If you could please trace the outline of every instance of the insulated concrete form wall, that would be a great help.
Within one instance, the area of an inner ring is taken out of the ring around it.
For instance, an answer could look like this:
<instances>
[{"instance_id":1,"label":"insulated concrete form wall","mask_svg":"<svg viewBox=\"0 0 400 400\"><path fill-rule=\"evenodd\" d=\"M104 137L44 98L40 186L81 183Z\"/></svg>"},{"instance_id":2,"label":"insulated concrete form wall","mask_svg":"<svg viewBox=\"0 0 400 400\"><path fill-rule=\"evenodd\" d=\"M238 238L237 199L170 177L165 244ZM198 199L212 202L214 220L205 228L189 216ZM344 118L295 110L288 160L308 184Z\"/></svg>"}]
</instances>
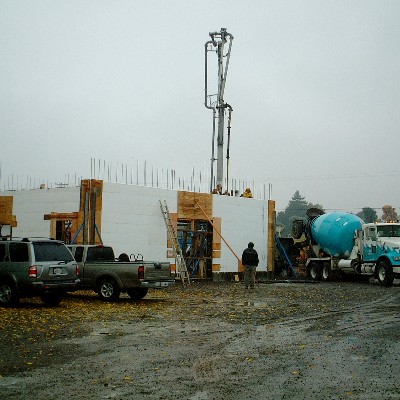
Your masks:
<instances>
[{"instance_id":1,"label":"insulated concrete form wall","mask_svg":"<svg viewBox=\"0 0 400 400\"><path fill-rule=\"evenodd\" d=\"M174 190L110 183L103 183L101 232L103 243L113 246L117 256L123 252L130 254L142 254L145 260L169 261L174 264L174 259L167 257L167 233L164 220L160 209L159 200L166 200L171 213L177 213L178 192ZM216 195L212 195L213 213L212 217L221 221L221 234L239 258L249 241L253 241L261 259L258 271L267 271L268 203L260 200ZM0 192L1 196L14 196L13 214L16 215L18 226L13 229L13 236L37 236L50 237L50 221L44 219L44 215L52 212L65 213L79 211L80 187L67 188L42 189ZM214 258L213 264L219 265L219 272L238 272L238 261L226 244L221 239L221 249L220 258Z\"/></svg>"},{"instance_id":2,"label":"insulated concrete form wall","mask_svg":"<svg viewBox=\"0 0 400 400\"><path fill-rule=\"evenodd\" d=\"M253 242L258 253L260 262L257 271L267 271L267 253L268 231L268 202L249 198L213 195L213 216L221 218L221 232L223 237L238 257L241 258L242 253L250 241ZM222 240L221 245L220 272L238 272L238 261L234 254L230 251L227 245ZM212 262L217 263L217 258Z\"/></svg>"},{"instance_id":3,"label":"insulated concrete form wall","mask_svg":"<svg viewBox=\"0 0 400 400\"><path fill-rule=\"evenodd\" d=\"M170 213L177 213L177 191L165 189L110 183L105 182L103 186L102 211L102 242L113 245L116 256L123 252L129 254L142 254L145 260L168 261L174 263L173 259L167 259L167 233L165 223L160 208L159 200L166 200Z\"/></svg>"},{"instance_id":4,"label":"insulated concrete form wall","mask_svg":"<svg viewBox=\"0 0 400 400\"><path fill-rule=\"evenodd\" d=\"M0 192L0 196L13 196L13 213L16 217L17 221L17 227L13 229L13 236L16 237L50 237L50 221L44 219L44 215L53 212L69 212L79 210L80 187L73 187L71 188L36 189L30 190L8 191Z\"/></svg>"}]
</instances>

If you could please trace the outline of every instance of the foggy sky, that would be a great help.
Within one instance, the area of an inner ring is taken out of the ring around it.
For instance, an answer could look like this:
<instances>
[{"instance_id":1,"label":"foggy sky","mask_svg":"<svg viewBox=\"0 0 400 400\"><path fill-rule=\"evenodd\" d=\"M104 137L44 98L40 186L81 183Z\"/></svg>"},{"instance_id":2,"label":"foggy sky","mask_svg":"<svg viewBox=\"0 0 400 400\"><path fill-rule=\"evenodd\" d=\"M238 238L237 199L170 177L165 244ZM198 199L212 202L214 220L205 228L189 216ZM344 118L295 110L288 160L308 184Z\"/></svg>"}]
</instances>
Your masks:
<instances>
[{"instance_id":1,"label":"foggy sky","mask_svg":"<svg viewBox=\"0 0 400 400\"><path fill-rule=\"evenodd\" d=\"M0 5L0 190L13 178L33 177L47 181L63 181L66 174L91 177L91 157L110 163L146 163L150 167L176 170L177 176L190 177L193 168L204 171L209 167L211 155L212 112L204 107L204 43L209 40L209 32L226 28L234 37L224 99L233 107L229 177L253 182L257 185L272 185L272 195L278 210L284 208L296 189L310 202L322 204L326 209L358 212L361 207L381 208L385 203L400 208L399 160L400 94L400 1L319 1L167 1L1 0ZM209 63L209 75L217 74L216 65Z\"/></svg>"}]
</instances>

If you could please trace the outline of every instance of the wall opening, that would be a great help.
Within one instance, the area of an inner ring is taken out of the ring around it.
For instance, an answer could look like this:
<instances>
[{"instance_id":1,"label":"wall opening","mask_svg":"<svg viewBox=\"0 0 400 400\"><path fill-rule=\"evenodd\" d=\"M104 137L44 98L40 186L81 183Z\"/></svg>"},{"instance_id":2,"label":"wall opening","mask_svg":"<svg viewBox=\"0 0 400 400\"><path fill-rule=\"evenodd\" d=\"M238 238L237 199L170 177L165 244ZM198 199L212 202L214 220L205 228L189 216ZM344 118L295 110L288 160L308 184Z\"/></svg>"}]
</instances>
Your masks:
<instances>
[{"instance_id":1,"label":"wall opening","mask_svg":"<svg viewBox=\"0 0 400 400\"><path fill-rule=\"evenodd\" d=\"M179 243L183 253L188 271L191 278L204 279L212 279L212 251L213 229L211 225L208 221L200 220L192 220L178 219L177 224L177 234Z\"/></svg>"},{"instance_id":2,"label":"wall opening","mask_svg":"<svg viewBox=\"0 0 400 400\"><path fill-rule=\"evenodd\" d=\"M67 244L71 243L73 222L72 220L56 220L56 232L55 239L60 240Z\"/></svg>"}]
</instances>

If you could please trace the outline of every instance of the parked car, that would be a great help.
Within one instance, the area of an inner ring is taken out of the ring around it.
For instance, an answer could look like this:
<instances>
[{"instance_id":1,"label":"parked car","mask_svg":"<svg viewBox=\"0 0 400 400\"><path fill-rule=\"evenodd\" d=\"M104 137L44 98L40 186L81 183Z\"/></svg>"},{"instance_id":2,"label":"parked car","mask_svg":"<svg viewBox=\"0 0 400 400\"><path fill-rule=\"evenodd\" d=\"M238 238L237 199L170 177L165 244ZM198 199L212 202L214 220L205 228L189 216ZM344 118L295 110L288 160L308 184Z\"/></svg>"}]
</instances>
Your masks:
<instances>
[{"instance_id":1,"label":"parked car","mask_svg":"<svg viewBox=\"0 0 400 400\"><path fill-rule=\"evenodd\" d=\"M13 238L11 239L1 239L0 244L0 305L11 306L18 304L20 298L39 296L45 304L53 306L59 304L67 291L75 291L79 282L79 267L72 255L63 242L57 240L38 238Z\"/></svg>"}]
</instances>

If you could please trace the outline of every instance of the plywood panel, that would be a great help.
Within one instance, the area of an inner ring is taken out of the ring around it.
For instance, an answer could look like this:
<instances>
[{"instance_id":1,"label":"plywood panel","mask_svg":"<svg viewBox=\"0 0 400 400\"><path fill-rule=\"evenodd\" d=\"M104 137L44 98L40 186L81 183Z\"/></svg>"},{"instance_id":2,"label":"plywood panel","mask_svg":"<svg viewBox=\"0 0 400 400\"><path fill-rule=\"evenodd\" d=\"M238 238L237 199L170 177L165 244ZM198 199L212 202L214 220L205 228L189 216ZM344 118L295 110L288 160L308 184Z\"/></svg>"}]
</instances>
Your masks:
<instances>
[{"instance_id":1,"label":"plywood panel","mask_svg":"<svg viewBox=\"0 0 400 400\"><path fill-rule=\"evenodd\" d=\"M197 201L210 218L212 218L212 195L204 193L198 193L179 191L178 194L178 219L199 220L205 220L207 219L201 209L196 205Z\"/></svg>"},{"instance_id":2,"label":"plywood panel","mask_svg":"<svg viewBox=\"0 0 400 400\"><path fill-rule=\"evenodd\" d=\"M221 268L220 265L221 264L212 264L212 271L215 272L219 272Z\"/></svg>"},{"instance_id":3,"label":"plywood panel","mask_svg":"<svg viewBox=\"0 0 400 400\"><path fill-rule=\"evenodd\" d=\"M219 250L220 252L221 248L221 242L217 243L213 242L212 245L212 250Z\"/></svg>"},{"instance_id":4,"label":"plywood panel","mask_svg":"<svg viewBox=\"0 0 400 400\"><path fill-rule=\"evenodd\" d=\"M221 256L221 251L219 250L213 250L212 253L212 257L215 258L220 258Z\"/></svg>"},{"instance_id":5,"label":"plywood panel","mask_svg":"<svg viewBox=\"0 0 400 400\"><path fill-rule=\"evenodd\" d=\"M80 207L79 212L84 213L85 209L85 204L87 207L88 215L86 216L87 220L87 227L86 227L88 235L87 241L90 243L94 242L94 244L100 244L100 239L95 231L93 227L94 221L100 233L102 232L102 204L103 184L102 180L91 179L89 180L81 180Z\"/></svg>"},{"instance_id":6,"label":"plywood panel","mask_svg":"<svg viewBox=\"0 0 400 400\"><path fill-rule=\"evenodd\" d=\"M218 243L219 245L219 250L221 247L221 239L222 241L220 234L216 233L218 229L218 232L222 232L221 228L222 224L222 219L218 217L214 217L212 222L215 229L213 229L213 250L214 248L214 244L216 247Z\"/></svg>"},{"instance_id":7,"label":"plywood panel","mask_svg":"<svg viewBox=\"0 0 400 400\"><path fill-rule=\"evenodd\" d=\"M9 225L13 227L17 227L17 223L16 216L12 215L13 209L13 196L0 196L0 224L5 225Z\"/></svg>"},{"instance_id":8,"label":"plywood panel","mask_svg":"<svg viewBox=\"0 0 400 400\"><path fill-rule=\"evenodd\" d=\"M92 180L82 180L81 183L80 209L80 211L84 211L85 205L85 201L86 193L89 193L89 200L91 203L92 199L90 193L96 193L96 211L102 211L102 201L103 181L101 180L90 179Z\"/></svg>"}]
</instances>

